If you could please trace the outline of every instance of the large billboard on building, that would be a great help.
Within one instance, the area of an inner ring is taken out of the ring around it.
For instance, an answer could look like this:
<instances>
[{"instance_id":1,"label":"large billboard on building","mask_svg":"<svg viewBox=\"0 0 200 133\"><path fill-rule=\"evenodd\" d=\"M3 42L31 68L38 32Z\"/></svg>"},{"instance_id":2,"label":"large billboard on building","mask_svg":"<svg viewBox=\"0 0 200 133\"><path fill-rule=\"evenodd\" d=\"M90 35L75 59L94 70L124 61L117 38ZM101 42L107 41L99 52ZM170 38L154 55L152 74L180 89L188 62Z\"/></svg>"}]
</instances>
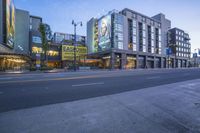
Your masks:
<instances>
[{"instance_id":1,"label":"large billboard on building","mask_svg":"<svg viewBox=\"0 0 200 133\"><path fill-rule=\"evenodd\" d=\"M66 45L62 45L62 60L67 60L71 61L74 60L74 46ZM77 60L82 59L84 59L87 54L87 47L79 46L77 46L76 49L76 54Z\"/></svg>"},{"instance_id":2,"label":"large billboard on building","mask_svg":"<svg viewBox=\"0 0 200 133\"><path fill-rule=\"evenodd\" d=\"M111 48L111 15L108 15L102 18L98 21L98 38L99 44L98 46L100 51L101 51Z\"/></svg>"},{"instance_id":3,"label":"large billboard on building","mask_svg":"<svg viewBox=\"0 0 200 133\"><path fill-rule=\"evenodd\" d=\"M15 32L15 9L14 5L13 0L6 0L6 45L10 47L11 48L15 47L14 46Z\"/></svg>"}]
</instances>

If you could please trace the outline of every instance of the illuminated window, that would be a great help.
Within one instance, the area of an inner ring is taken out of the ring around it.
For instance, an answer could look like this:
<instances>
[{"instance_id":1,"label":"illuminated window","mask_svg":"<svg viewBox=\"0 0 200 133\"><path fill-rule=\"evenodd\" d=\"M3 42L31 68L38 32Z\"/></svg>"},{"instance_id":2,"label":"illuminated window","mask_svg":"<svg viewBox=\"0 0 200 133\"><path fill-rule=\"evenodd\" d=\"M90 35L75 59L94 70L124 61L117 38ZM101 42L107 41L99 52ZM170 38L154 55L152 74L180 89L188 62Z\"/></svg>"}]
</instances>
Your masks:
<instances>
[{"instance_id":1,"label":"illuminated window","mask_svg":"<svg viewBox=\"0 0 200 133\"><path fill-rule=\"evenodd\" d=\"M58 56L59 54L59 52L57 51L50 50L49 52L48 50L48 55L51 56Z\"/></svg>"},{"instance_id":2,"label":"illuminated window","mask_svg":"<svg viewBox=\"0 0 200 133\"><path fill-rule=\"evenodd\" d=\"M41 47L34 47L36 46L32 47L32 53L36 54L37 53L43 53L43 51Z\"/></svg>"}]
</instances>

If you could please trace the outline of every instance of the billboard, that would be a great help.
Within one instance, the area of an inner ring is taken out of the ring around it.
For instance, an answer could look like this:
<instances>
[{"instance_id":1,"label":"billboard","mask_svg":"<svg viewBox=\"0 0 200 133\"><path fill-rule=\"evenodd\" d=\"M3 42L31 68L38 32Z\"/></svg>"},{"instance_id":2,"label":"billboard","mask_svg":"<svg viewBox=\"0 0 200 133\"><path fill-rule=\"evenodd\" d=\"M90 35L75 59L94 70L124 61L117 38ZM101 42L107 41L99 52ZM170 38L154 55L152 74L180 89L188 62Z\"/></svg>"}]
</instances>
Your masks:
<instances>
[{"instance_id":1,"label":"billboard","mask_svg":"<svg viewBox=\"0 0 200 133\"><path fill-rule=\"evenodd\" d=\"M6 0L6 42L7 46L10 46L8 47L13 48L14 46L15 30L15 9L14 5L13 0Z\"/></svg>"},{"instance_id":2,"label":"billboard","mask_svg":"<svg viewBox=\"0 0 200 133\"><path fill-rule=\"evenodd\" d=\"M74 60L74 46L68 45L62 45L62 60L67 60L71 61ZM80 59L84 59L87 54L87 48L82 46L77 46L76 49L76 54L77 60Z\"/></svg>"},{"instance_id":3,"label":"billboard","mask_svg":"<svg viewBox=\"0 0 200 133\"><path fill-rule=\"evenodd\" d=\"M101 51L111 48L111 15L108 15L102 18L98 21L98 39L99 43L98 47L100 51Z\"/></svg>"}]
</instances>

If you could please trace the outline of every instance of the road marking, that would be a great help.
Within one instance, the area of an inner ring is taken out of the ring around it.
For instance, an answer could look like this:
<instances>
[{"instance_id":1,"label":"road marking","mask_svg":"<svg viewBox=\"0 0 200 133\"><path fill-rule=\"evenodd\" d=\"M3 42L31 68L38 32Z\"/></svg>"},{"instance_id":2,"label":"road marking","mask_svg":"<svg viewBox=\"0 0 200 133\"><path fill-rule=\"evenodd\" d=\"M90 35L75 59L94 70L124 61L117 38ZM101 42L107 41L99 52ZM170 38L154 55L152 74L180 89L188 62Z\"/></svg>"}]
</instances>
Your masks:
<instances>
[{"instance_id":1,"label":"road marking","mask_svg":"<svg viewBox=\"0 0 200 133\"><path fill-rule=\"evenodd\" d=\"M77 87L86 86L99 85L103 85L104 83L105 82L100 82L98 83L90 83L82 84L72 85L72 87Z\"/></svg>"},{"instance_id":2,"label":"road marking","mask_svg":"<svg viewBox=\"0 0 200 133\"><path fill-rule=\"evenodd\" d=\"M39 82L52 81L56 81L69 80L84 79L98 78L107 77L111 77L115 76L111 73L112 74L104 74L94 75L82 76L74 77L60 78L47 79L43 79L37 80L39 79L31 80L20 80L10 81L6 81L0 82L0 84L16 83L22 83L35 82Z\"/></svg>"},{"instance_id":3,"label":"road marking","mask_svg":"<svg viewBox=\"0 0 200 133\"><path fill-rule=\"evenodd\" d=\"M148 77L145 79L159 79L161 77L159 76L156 76L152 77Z\"/></svg>"}]
</instances>

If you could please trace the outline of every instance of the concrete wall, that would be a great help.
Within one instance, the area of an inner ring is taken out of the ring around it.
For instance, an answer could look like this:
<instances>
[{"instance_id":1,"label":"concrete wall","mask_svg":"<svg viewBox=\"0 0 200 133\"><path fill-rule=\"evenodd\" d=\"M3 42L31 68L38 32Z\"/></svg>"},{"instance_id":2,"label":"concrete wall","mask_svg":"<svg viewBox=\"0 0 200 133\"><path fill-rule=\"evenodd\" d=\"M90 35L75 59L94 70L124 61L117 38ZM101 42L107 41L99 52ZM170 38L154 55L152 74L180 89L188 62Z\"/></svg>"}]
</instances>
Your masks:
<instances>
[{"instance_id":1,"label":"concrete wall","mask_svg":"<svg viewBox=\"0 0 200 133\"><path fill-rule=\"evenodd\" d=\"M16 25L15 42L14 51L17 53L25 54L29 54L29 12L27 11L16 9L16 22L15 26Z\"/></svg>"}]
</instances>

